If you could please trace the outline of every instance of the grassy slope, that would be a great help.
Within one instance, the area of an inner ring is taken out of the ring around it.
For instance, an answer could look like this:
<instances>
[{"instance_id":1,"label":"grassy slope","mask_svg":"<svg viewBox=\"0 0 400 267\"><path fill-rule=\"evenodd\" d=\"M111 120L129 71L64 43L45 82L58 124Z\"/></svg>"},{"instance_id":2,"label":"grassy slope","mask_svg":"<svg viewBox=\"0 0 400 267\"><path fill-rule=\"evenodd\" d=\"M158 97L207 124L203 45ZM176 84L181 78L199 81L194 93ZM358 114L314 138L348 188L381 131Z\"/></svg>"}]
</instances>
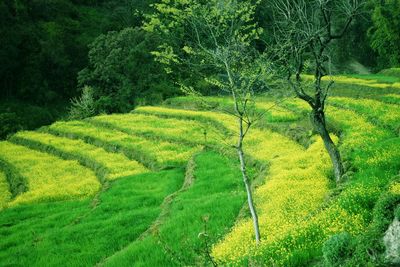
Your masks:
<instances>
[{"instance_id":1,"label":"grassy slope","mask_svg":"<svg viewBox=\"0 0 400 267\"><path fill-rule=\"evenodd\" d=\"M44 153L32 150L23 146L17 145L7 142L0 142L0 159L6 161L11 164L17 169L27 182L28 191L20 194L9 204L11 205L35 202L81 198L92 196L99 190L100 184L92 171L83 167L76 161L66 161Z\"/></svg>"},{"instance_id":2,"label":"grassy slope","mask_svg":"<svg viewBox=\"0 0 400 267\"><path fill-rule=\"evenodd\" d=\"M100 203L95 208L91 207L90 200L57 202L23 206L12 208L2 211L0 218L0 231L1 241L0 262L6 266L91 266L117 251L131 242L147 229L157 217L160 211L160 205L165 197L178 189L183 181L184 173L182 169L171 170L127 177L112 183L109 189L102 194L99 199Z\"/></svg>"},{"instance_id":3,"label":"grassy slope","mask_svg":"<svg viewBox=\"0 0 400 267\"><path fill-rule=\"evenodd\" d=\"M7 237L0 240L0 262L5 265L22 266L64 265L75 266L92 266L98 262L113 266L132 265L133 261L139 266L158 265L169 266L203 263L199 251L203 239L197 237L204 227L201 217L209 215L208 226L212 243L220 241L216 247L222 248L217 254L219 259L247 261L249 255L256 256L250 260L262 264L273 264L301 266L313 264L321 260L323 242L333 235L346 231L351 233L354 246L349 248L351 257L340 260L349 266L375 264L382 252L380 237L393 216L393 210L399 202L400 190L395 177L400 168L399 109L399 90L394 80L369 77L338 77L327 112L329 124L335 132L341 134L340 149L346 161L348 182L328 194L327 174L324 167L313 163L324 157L322 145L311 140L301 141L305 148L293 142L302 139L309 139L310 135L306 123L307 105L299 101L290 99L278 105L271 101L261 100L257 107L266 112L265 121L246 138L247 152L257 161L270 164L270 171L265 184L257 189L255 196L263 223L266 239L259 250L243 249L252 246L251 227L246 225L246 218L242 218L229 234L223 238L233 224L243 201L240 179L235 178L237 172L228 160L213 152L203 153L196 157L195 184L190 188L175 195L155 232L142 233L158 218L165 197L178 189L183 179L183 169L127 177L114 182L93 200L88 199L26 205L4 209L0 214L0 235ZM77 159L84 166L94 169L102 164L85 164L82 159L92 157L92 161L107 163L104 157L118 151L125 153L122 157L136 160L153 169L183 165L205 140L203 132L207 133L207 143L215 145L224 135L227 142L235 141L228 133L236 130L231 117L213 112L201 112L172 109L144 107L130 115L101 116L82 122L59 122L49 127L47 131L67 138L53 137L46 140L39 134L16 136L13 140L35 149L48 152L66 159ZM79 170L70 177L76 180L78 173L91 173L80 165L9 143L2 152L18 173L6 172L6 180L18 175L29 182L37 182L29 176L36 171L39 181L58 176L56 171L64 171L67 161ZM199 108L198 104L187 98L169 100L174 107ZM10 187L11 195L7 195L6 187L2 187L8 201L15 195L31 194L16 190L14 185ZM212 106L230 106L228 99L212 98ZM22 141L19 137L30 138L43 144ZM372 100L352 100L361 96ZM80 145L93 151L80 151ZM125 173L117 170L114 178ZM19 148L17 154L8 147ZM77 181L59 188L67 188ZM370 258L368 252L378 256ZM300 139L295 136L302 131ZM63 193L54 189L55 194ZM64 146L62 140L71 147Z\"/></svg>"},{"instance_id":4,"label":"grassy slope","mask_svg":"<svg viewBox=\"0 0 400 267\"><path fill-rule=\"evenodd\" d=\"M158 231L140 240L135 241L122 251L116 254L106 262L106 266L160 266L174 266L189 265L195 263L202 265L202 257L201 253L203 240L198 235L204 231L203 217L207 216L207 233L213 242L229 231L245 200L244 192L241 185L240 175L236 166L227 159L214 152L207 152L197 156L195 162L194 177L195 181L193 186L188 190L180 193L173 202L169 210L168 215L159 227Z\"/></svg>"},{"instance_id":5,"label":"grassy slope","mask_svg":"<svg viewBox=\"0 0 400 267\"><path fill-rule=\"evenodd\" d=\"M382 213L375 205L379 206L381 199L391 198L393 203L388 206L395 205L397 199L385 193L389 187L394 187L395 176L400 168L399 164L400 160L399 138L397 138L399 109L397 105L386 105L374 100L352 100L348 98L332 98L334 104L341 107L338 109L328 107L329 122L342 136L341 149L345 159L349 161L347 177L352 180L335 193L328 206L321 211L308 225L297 231L295 239L291 238L290 243L284 244L285 252L277 259L282 265L282 260L286 258L285 265L301 265L308 264L322 255L321 248L324 240L341 231L348 231L353 233L354 242L360 242L366 247L374 248L382 241L377 238L365 241L365 236L369 235L374 228L375 222L382 219ZM374 99L379 99L386 93L390 92L392 98L398 97L398 89L383 89L386 87L369 87L353 84L350 89L344 87L349 85L339 84L333 93L337 96L349 96L354 92L353 96L362 95L366 87L368 92L365 96ZM308 108L305 103L295 100L288 100L281 106L286 107L298 114L303 114L307 116ZM196 109L196 102L182 98L173 100L169 102L184 108ZM354 250L357 255L346 261L349 265L354 264L354 260L368 264L369 258L364 249L364 255L360 258L358 246ZM268 262L280 253L268 253L258 251L259 262ZM211 106L226 106L226 100L212 99ZM393 207L388 210L385 216L393 216ZM266 120L270 122L274 121L267 112ZM294 119L290 112L285 117L289 119ZM228 250L232 249L236 254L238 249L231 246ZM239 242L239 247L243 247L247 243ZM276 247L271 251L279 250L279 241ZM245 233L235 234L236 238ZM315 241L317 246L309 246ZM381 248L375 253L382 253ZM264 105L259 102L259 108ZM268 107L270 102L263 106ZM350 161L353 166L349 168ZM373 215L371 210L376 210ZM339 197L334 196L339 193ZM299 235L299 231L304 233ZM338 104L339 99L342 103Z\"/></svg>"},{"instance_id":6,"label":"grassy slope","mask_svg":"<svg viewBox=\"0 0 400 267\"><path fill-rule=\"evenodd\" d=\"M148 171L145 167L136 161L130 160L120 153L112 153L108 152L103 149L86 143L81 140L74 140L45 133L21 131L11 137L10 141L27 147L58 156L64 159L68 159L77 160L82 165L93 170L96 174L101 182L105 180L112 180L119 177L143 173Z\"/></svg>"},{"instance_id":7,"label":"grassy slope","mask_svg":"<svg viewBox=\"0 0 400 267\"><path fill-rule=\"evenodd\" d=\"M89 121L71 121L69 122L56 122L49 127L48 131L54 134L63 136L74 139L82 139L86 142L103 148L110 152L119 151L123 152L130 159L136 160L151 169L161 168L171 166L182 166L198 148L189 147L181 144L163 141L150 140L144 137L126 133L113 129L100 127L96 125L92 125Z\"/></svg>"},{"instance_id":8,"label":"grassy slope","mask_svg":"<svg viewBox=\"0 0 400 267\"><path fill-rule=\"evenodd\" d=\"M6 173L1 171L0 172L0 212L6 204L11 198L11 194L7 180Z\"/></svg>"}]
</instances>

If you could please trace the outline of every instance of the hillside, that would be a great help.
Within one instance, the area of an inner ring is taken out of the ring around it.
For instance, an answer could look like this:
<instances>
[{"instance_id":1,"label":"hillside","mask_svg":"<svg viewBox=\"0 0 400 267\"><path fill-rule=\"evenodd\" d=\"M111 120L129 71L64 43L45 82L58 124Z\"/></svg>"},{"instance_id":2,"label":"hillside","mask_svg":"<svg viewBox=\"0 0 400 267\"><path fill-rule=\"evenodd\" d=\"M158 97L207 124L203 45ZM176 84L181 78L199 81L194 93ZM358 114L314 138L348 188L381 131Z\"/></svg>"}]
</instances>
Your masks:
<instances>
[{"instance_id":1,"label":"hillside","mask_svg":"<svg viewBox=\"0 0 400 267\"><path fill-rule=\"evenodd\" d=\"M210 108L205 108L202 102L190 97L180 97L167 100L163 106L142 106L127 114L102 115L75 121L59 121L35 131L20 131L0 144L0 266L207 266L212 264L246 266L331 266L339 263L345 266L374 266L384 263L385 249L382 238L395 216L400 217L400 81L398 77L383 74L336 76L326 112L329 129L343 156L345 164L345 181L337 187L333 181L330 162L322 141L312 130L308 117L309 108L305 102L296 98L275 99L267 94L258 97L256 108L265 115L250 131L245 140L245 151L251 164L250 171L263 239L259 247L254 244L251 220L247 214L246 197L234 151L228 146L236 141L236 118L221 111L232 104L227 97L207 97Z\"/></svg>"}]
</instances>

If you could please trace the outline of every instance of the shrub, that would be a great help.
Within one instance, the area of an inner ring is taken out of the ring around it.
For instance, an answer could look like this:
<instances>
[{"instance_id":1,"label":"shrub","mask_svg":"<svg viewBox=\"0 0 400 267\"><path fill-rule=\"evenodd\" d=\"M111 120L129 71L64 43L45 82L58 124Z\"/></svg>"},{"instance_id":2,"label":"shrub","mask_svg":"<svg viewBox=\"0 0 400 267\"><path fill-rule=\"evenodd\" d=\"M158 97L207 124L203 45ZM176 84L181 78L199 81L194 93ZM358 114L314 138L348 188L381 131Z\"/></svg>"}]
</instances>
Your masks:
<instances>
[{"instance_id":1,"label":"shrub","mask_svg":"<svg viewBox=\"0 0 400 267\"><path fill-rule=\"evenodd\" d=\"M400 219L400 204L395 211L395 216L399 221Z\"/></svg>"},{"instance_id":2,"label":"shrub","mask_svg":"<svg viewBox=\"0 0 400 267\"><path fill-rule=\"evenodd\" d=\"M322 250L323 252L324 262L326 266L341 266L344 262L347 257L351 254L351 238L350 234L346 232L341 232L343 233L336 234L330 237L324 244Z\"/></svg>"},{"instance_id":3,"label":"shrub","mask_svg":"<svg viewBox=\"0 0 400 267\"><path fill-rule=\"evenodd\" d=\"M76 119L83 119L94 115L95 113L94 101L93 94L93 90L90 86L85 86L82 91L82 94L80 98L73 98L71 101L71 107L69 113L69 118L73 120Z\"/></svg>"},{"instance_id":4,"label":"shrub","mask_svg":"<svg viewBox=\"0 0 400 267\"><path fill-rule=\"evenodd\" d=\"M19 119L16 113L13 113L7 112L5 113L0 113L0 139L5 139L8 135L21 129L22 127L19 123Z\"/></svg>"}]
</instances>

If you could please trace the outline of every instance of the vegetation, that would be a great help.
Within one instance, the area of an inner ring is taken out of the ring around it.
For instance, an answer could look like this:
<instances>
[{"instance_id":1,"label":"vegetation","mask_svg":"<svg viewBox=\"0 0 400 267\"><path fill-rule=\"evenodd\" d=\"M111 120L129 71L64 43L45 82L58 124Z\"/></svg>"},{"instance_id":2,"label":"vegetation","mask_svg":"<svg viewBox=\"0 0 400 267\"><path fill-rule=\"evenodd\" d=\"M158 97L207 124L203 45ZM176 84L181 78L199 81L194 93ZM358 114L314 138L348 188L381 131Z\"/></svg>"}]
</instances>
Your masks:
<instances>
[{"instance_id":1,"label":"vegetation","mask_svg":"<svg viewBox=\"0 0 400 267\"><path fill-rule=\"evenodd\" d=\"M347 1L185 0L80 1L58 0L14 1L6 0L0 3L1 52L0 87L0 148L0 266L374 266L397 266L400 259L394 252L400 241L396 229L400 215L400 81L398 35L398 1L386 0ZM340 177L332 166L327 141L340 156ZM283 14L291 20L283 20L277 14Z\"/></svg>"}]
</instances>

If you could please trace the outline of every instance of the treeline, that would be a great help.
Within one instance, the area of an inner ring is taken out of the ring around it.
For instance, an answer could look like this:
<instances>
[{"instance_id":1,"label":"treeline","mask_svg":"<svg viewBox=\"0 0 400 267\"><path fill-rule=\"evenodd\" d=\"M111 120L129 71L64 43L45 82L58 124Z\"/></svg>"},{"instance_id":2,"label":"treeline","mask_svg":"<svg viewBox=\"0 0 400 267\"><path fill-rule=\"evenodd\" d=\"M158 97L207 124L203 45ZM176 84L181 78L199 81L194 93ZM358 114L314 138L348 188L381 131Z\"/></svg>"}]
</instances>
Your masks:
<instances>
[{"instance_id":1,"label":"treeline","mask_svg":"<svg viewBox=\"0 0 400 267\"><path fill-rule=\"evenodd\" d=\"M71 98L81 95L84 86L90 86L94 105L94 113L127 112L135 105L160 101L181 92L175 82L187 79L195 80L204 93L209 93L202 77L187 73L183 70L165 70L161 63L155 62L151 53L162 43L159 36L149 31L144 31L141 27L147 16L154 11L150 4L166 0L34 0L3 0L0 4L0 84L1 88L0 99L0 137L4 137L10 132L23 128L32 128L48 123L66 113ZM343 39L335 44L332 53L332 59L337 72L353 72L358 70L350 67L352 62L360 63L372 71L400 65L400 0L367 0L358 19L352 22L350 30ZM268 0L262 0L257 7L256 19L260 26L266 30L263 34L264 39L270 39L268 29L272 22L271 8ZM266 48L263 41L254 44L261 53ZM171 38L180 36L180 28L171 33ZM36 114L35 119L31 119L32 113Z\"/></svg>"}]
</instances>

